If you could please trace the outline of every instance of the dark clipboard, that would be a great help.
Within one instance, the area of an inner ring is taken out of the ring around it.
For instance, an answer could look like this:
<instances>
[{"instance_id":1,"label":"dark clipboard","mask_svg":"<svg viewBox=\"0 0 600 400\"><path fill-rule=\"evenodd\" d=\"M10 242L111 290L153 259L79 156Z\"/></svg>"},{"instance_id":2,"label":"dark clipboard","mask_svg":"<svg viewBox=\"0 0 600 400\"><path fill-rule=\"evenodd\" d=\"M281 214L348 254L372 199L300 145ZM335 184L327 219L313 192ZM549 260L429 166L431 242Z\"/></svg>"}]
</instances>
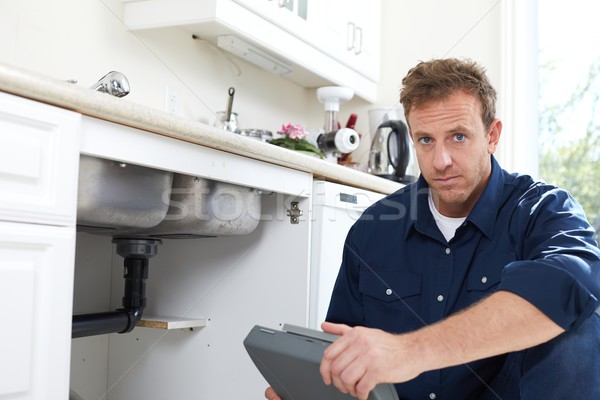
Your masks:
<instances>
[{"instance_id":1,"label":"dark clipboard","mask_svg":"<svg viewBox=\"0 0 600 400\"><path fill-rule=\"evenodd\" d=\"M255 325L244 340L244 345L250 357L258 369L269 384L283 400L351 400L356 398L341 392L332 385L328 386L324 384L319 371L319 367L325 348L335 340L338 336L306 328L285 324L282 331ZM367 400L399 400L393 384L379 384L370 394Z\"/></svg>"}]
</instances>

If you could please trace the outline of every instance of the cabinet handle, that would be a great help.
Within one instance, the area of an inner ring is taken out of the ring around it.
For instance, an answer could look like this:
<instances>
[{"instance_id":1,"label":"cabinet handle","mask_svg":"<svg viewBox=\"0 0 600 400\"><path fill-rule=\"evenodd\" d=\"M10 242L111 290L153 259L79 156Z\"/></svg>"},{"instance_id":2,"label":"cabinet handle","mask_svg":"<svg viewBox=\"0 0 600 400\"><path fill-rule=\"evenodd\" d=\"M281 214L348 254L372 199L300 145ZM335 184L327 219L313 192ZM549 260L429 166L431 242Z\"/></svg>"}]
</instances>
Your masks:
<instances>
[{"instance_id":1,"label":"cabinet handle","mask_svg":"<svg viewBox=\"0 0 600 400\"><path fill-rule=\"evenodd\" d=\"M357 45L355 41L354 50L354 55L358 55L363 52L362 51L363 39L363 32L361 27L356 27L355 31L357 32L356 36L358 44Z\"/></svg>"},{"instance_id":2,"label":"cabinet handle","mask_svg":"<svg viewBox=\"0 0 600 400\"><path fill-rule=\"evenodd\" d=\"M356 25L352 22L348 22L347 25L347 51L352 51L354 48L355 43L355 39Z\"/></svg>"}]
</instances>

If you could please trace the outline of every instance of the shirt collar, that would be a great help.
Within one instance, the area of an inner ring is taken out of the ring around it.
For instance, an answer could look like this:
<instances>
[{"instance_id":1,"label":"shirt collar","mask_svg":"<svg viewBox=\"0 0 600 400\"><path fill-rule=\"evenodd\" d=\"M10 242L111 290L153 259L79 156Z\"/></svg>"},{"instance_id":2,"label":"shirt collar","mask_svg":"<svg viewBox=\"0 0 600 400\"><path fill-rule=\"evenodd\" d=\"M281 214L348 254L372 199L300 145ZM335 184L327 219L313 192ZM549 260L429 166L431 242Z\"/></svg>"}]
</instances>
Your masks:
<instances>
[{"instance_id":1,"label":"shirt collar","mask_svg":"<svg viewBox=\"0 0 600 400\"><path fill-rule=\"evenodd\" d=\"M411 223L408 225L405 239L407 239L414 230L433 238L437 238L443 241L445 240L437 228L436 224L428 204L428 197L430 190L429 186L421 174L417 181L410 189L410 202L411 206L410 217L412 217Z\"/></svg>"},{"instance_id":2,"label":"shirt collar","mask_svg":"<svg viewBox=\"0 0 600 400\"><path fill-rule=\"evenodd\" d=\"M473 224L489 238L491 238L493 233L500 199L504 182L504 174L494 156L491 156L492 167L489 180L481 196L466 219ZM426 234L434 238L442 237L436 226L433 216L430 211L428 205L428 195L430 190L428 185L422 175L420 175L418 181L409 189L411 193L411 204L416 205L416 219L414 217L408 228L405 237L406 239L413 230ZM410 214L415 215L414 209Z\"/></svg>"},{"instance_id":3,"label":"shirt collar","mask_svg":"<svg viewBox=\"0 0 600 400\"><path fill-rule=\"evenodd\" d=\"M489 180L482 194L467 218L467 219L481 230L488 238L492 237L498 211L498 205L501 199L504 183L504 174L494 156L491 156L492 169Z\"/></svg>"}]
</instances>

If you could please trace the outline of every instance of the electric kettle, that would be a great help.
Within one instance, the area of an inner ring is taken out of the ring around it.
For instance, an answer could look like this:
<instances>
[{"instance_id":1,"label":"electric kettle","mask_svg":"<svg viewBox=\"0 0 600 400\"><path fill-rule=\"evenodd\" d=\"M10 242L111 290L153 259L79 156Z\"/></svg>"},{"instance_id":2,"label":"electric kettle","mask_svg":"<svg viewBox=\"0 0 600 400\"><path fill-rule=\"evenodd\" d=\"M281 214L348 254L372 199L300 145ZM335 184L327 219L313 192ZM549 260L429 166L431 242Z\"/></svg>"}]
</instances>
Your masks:
<instances>
[{"instance_id":1,"label":"electric kettle","mask_svg":"<svg viewBox=\"0 0 600 400\"><path fill-rule=\"evenodd\" d=\"M406 170L410 160L410 147L408 129L405 123L400 120L389 120L381 123L378 127L372 141L369 158L369 173L388 179L400 182L411 182L415 177L406 176Z\"/></svg>"}]
</instances>

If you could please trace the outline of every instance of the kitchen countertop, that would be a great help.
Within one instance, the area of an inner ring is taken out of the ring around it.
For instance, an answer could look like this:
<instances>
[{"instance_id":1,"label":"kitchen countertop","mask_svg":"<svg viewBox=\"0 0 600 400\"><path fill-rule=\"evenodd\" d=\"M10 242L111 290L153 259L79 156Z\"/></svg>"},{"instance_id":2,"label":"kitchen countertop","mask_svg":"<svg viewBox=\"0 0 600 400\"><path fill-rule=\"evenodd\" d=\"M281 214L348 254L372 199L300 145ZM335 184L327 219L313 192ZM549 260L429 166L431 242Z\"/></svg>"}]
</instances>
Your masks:
<instances>
[{"instance_id":1,"label":"kitchen countertop","mask_svg":"<svg viewBox=\"0 0 600 400\"><path fill-rule=\"evenodd\" d=\"M8 65L0 63L0 91L6 92L78 112L82 114L200 145L302 171L312 173L315 178L349 185L387 194L394 192L400 188L401 184L333 163L219 129L205 124L168 113L120 98L91 90L87 88Z\"/></svg>"}]
</instances>

